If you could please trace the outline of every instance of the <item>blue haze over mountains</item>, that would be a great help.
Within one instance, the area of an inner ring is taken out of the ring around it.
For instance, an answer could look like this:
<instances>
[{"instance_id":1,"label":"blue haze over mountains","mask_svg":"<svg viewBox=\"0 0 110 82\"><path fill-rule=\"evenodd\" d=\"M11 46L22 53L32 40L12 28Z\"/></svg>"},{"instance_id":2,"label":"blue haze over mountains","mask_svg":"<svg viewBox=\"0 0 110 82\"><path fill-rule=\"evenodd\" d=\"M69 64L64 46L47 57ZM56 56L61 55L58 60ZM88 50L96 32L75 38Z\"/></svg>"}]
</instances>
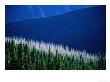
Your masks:
<instances>
[{"instance_id":1,"label":"blue haze over mountains","mask_svg":"<svg viewBox=\"0 0 110 82\"><path fill-rule=\"evenodd\" d=\"M61 44L65 46L67 45L70 47L68 48L73 48L77 50L86 50L87 52L94 53L99 53L97 52L105 53L106 51L106 6L102 5L100 7L100 5L98 6L93 6L86 8L76 9L62 14L51 16L39 18L34 18L25 20L17 21L13 22L5 23L5 36L10 36L23 37L27 39L31 39L40 41L49 42L56 44Z\"/></svg>"},{"instance_id":2,"label":"blue haze over mountains","mask_svg":"<svg viewBox=\"0 0 110 82\"><path fill-rule=\"evenodd\" d=\"M35 18L37 19L38 18L47 17L61 14L71 11L83 8L91 7L92 6L93 8L94 5L7 5L6 4L5 9L6 15L5 13L6 17L6 22L12 22L24 20Z\"/></svg>"}]
</instances>

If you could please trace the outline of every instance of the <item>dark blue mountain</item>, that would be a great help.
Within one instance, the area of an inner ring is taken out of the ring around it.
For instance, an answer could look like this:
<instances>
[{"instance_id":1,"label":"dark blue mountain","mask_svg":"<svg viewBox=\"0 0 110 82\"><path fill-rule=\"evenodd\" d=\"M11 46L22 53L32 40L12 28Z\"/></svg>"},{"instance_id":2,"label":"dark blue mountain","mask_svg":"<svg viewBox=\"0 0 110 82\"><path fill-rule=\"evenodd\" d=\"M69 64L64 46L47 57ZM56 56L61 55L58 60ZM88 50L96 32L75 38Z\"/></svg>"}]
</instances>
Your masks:
<instances>
[{"instance_id":1,"label":"dark blue mountain","mask_svg":"<svg viewBox=\"0 0 110 82\"><path fill-rule=\"evenodd\" d=\"M51 42L57 44L67 45L71 48L73 48L79 50L85 50L88 52L95 53L102 52L100 53L105 53L106 51L106 7L104 6L94 6L96 7L91 7L77 10L67 13L59 15L43 18L27 20L20 21L18 22L8 23L4 24L6 25L5 32L5 36L12 36L23 37L27 39L32 39L40 41L42 40L46 42Z\"/></svg>"}]
</instances>

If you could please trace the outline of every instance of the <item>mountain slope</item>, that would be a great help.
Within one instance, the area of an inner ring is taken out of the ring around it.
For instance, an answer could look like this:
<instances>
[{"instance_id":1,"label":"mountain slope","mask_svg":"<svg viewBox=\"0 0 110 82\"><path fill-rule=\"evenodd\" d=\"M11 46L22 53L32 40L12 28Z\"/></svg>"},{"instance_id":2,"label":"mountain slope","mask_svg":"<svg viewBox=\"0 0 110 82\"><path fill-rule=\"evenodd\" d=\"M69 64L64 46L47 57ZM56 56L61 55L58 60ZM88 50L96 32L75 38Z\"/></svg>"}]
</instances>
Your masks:
<instances>
[{"instance_id":1,"label":"mountain slope","mask_svg":"<svg viewBox=\"0 0 110 82\"><path fill-rule=\"evenodd\" d=\"M32 38L33 39L40 41L42 40L46 42L52 42L58 44L68 45L71 49L71 47L76 49L81 50L85 49L86 51L95 53L100 52L104 52L105 54L106 48L106 14L106 10L105 6L98 6L94 7L91 7L83 9L81 9L64 14L50 17L38 19L34 19L21 21L17 22L9 23L4 24L6 25L5 34L7 36L15 36L20 37L20 36L24 37L28 39Z\"/></svg>"},{"instance_id":2,"label":"mountain slope","mask_svg":"<svg viewBox=\"0 0 110 82\"><path fill-rule=\"evenodd\" d=\"M73 50L69 51L67 47L66 49L60 45L54 45L50 43L43 43L45 42L39 43L41 42L30 40L32 41L28 41L23 38L14 38L6 37L5 40L5 58L5 69L8 70L41 70L105 70L106 68L106 61L105 57L93 55L88 53L84 51L77 51Z\"/></svg>"}]
</instances>

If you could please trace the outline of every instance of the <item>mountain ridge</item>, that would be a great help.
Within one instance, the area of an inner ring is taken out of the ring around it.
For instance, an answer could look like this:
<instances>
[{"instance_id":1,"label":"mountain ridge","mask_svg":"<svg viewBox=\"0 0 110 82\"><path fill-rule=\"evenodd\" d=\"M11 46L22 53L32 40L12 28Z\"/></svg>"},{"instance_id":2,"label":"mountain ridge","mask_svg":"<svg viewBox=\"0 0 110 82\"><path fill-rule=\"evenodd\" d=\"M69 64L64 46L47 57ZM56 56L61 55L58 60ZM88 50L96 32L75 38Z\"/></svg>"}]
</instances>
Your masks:
<instances>
[{"instance_id":1,"label":"mountain ridge","mask_svg":"<svg viewBox=\"0 0 110 82\"><path fill-rule=\"evenodd\" d=\"M97 6L95 7L84 9L79 10L70 12L62 15L54 16L46 18L36 19L25 21L10 23L6 23L5 35L8 36L16 36L20 37L20 36L24 37L28 39L30 38L39 40L39 41L43 40L44 41L49 42L49 41L54 43L67 45L70 47L80 50L86 50L90 52L105 52L106 50L106 20L105 15L106 17L106 11L105 6Z\"/></svg>"},{"instance_id":2,"label":"mountain ridge","mask_svg":"<svg viewBox=\"0 0 110 82\"><path fill-rule=\"evenodd\" d=\"M5 22L8 23L13 23L25 21L35 20L44 19L56 16L58 16L69 13L76 11L84 10L84 9L96 7L95 5L93 6L83 8L79 9L81 8L75 10L71 10L68 12L60 14L49 16L36 18L32 18L21 20L19 20L11 22Z\"/></svg>"}]
</instances>

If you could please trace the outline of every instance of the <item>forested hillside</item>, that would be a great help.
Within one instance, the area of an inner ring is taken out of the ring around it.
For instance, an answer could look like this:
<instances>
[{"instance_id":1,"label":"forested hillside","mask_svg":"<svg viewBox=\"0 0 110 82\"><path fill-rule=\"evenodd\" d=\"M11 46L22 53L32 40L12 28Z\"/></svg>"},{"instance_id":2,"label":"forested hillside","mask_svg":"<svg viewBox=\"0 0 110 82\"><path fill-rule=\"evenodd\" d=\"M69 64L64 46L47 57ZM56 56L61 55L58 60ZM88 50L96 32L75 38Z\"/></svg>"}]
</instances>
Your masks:
<instances>
[{"instance_id":1,"label":"forested hillside","mask_svg":"<svg viewBox=\"0 0 110 82\"><path fill-rule=\"evenodd\" d=\"M85 52L77 51L69 51L68 48L64 49L59 45L60 46L56 45L57 46L50 44L44 44L39 42L35 42L31 40L32 41L25 41L24 39L16 38L14 39L10 38L6 38L5 43L5 69L8 70L16 69L21 70L102 70L106 69L106 61L105 57L92 55Z\"/></svg>"}]
</instances>

